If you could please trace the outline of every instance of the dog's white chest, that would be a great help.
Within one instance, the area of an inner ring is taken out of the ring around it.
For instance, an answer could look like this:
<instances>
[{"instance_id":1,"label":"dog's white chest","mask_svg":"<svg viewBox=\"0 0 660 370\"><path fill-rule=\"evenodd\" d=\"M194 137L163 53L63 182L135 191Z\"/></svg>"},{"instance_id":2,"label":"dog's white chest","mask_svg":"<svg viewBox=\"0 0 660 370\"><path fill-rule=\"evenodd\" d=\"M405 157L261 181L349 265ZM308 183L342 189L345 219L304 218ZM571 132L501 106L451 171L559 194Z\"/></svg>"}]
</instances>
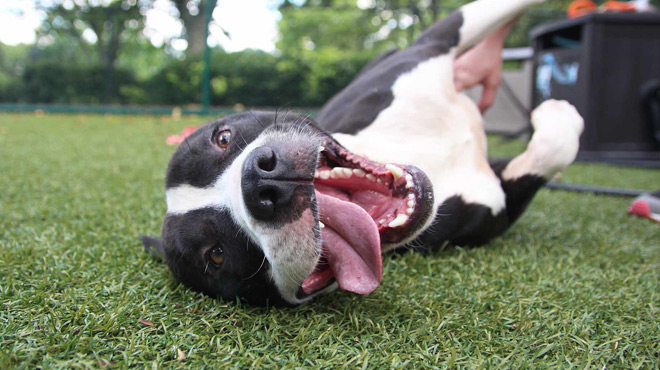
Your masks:
<instances>
[{"instance_id":1,"label":"dog's white chest","mask_svg":"<svg viewBox=\"0 0 660 370\"><path fill-rule=\"evenodd\" d=\"M414 69L398 78L392 88L394 98L391 105L380 113L372 124L355 135L335 134L335 138L350 150L382 163L396 163L413 165L423 170L433 182L436 208L451 196L460 195L466 202L476 202L489 206L494 214L505 207L505 198L498 179L488 164L486 152L486 140L482 125L482 119L475 104L465 96L456 92L453 80L453 56L449 54L437 57L421 63Z\"/></svg>"}]
</instances>

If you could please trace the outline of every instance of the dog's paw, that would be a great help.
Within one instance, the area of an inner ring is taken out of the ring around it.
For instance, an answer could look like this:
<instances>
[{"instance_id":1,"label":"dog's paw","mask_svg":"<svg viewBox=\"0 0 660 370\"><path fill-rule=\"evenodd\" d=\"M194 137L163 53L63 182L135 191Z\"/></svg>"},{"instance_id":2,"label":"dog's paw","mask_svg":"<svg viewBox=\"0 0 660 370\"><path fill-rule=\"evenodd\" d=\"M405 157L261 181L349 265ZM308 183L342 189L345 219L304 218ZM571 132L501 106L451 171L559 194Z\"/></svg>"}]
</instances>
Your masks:
<instances>
[{"instance_id":1,"label":"dog's paw","mask_svg":"<svg viewBox=\"0 0 660 370\"><path fill-rule=\"evenodd\" d=\"M548 100L533 111L531 119L535 131L528 146L528 153L534 159L532 172L539 173L549 179L565 168L575 160L579 147L579 138L584 128L584 121L575 107L566 101Z\"/></svg>"},{"instance_id":2,"label":"dog's paw","mask_svg":"<svg viewBox=\"0 0 660 370\"><path fill-rule=\"evenodd\" d=\"M566 101L552 100L547 100L540 105L532 112L531 117L532 125L536 132L542 131L547 133L554 132L559 135L580 135L584 129L584 120L573 105Z\"/></svg>"}]
</instances>

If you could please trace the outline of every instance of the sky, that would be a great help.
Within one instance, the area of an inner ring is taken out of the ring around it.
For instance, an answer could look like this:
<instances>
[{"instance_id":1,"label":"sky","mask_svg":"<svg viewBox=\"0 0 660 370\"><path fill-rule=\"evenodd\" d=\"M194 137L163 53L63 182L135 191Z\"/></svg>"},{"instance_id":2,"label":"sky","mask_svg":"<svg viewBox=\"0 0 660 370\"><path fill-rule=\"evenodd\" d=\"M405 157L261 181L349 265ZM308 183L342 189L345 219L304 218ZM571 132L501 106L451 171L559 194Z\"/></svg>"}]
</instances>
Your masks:
<instances>
[{"instance_id":1,"label":"sky","mask_svg":"<svg viewBox=\"0 0 660 370\"><path fill-rule=\"evenodd\" d=\"M280 14L274 9L272 0L218 0L218 4L213 13L213 20L210 30L209 44L213 46L219 45L228 51L238 51L248 48L260 49L273 52L278 34L276 22L280 19ZM35 8L35 0L0 0L0 42L11 45L35 42L35 31L38 27L44 15L39 13ZM160 46L167 39L178 36L181 30L181 26L177 19L170 15L173 9L171 3L166 0L157 0L153 9L148 12L146 20L147 28L146 32L153 44ZM175 49L184 50L187 46L184 40L179 40L172 45ZM231 39L226 37L222 29L230 33Z\"/></svg>"}]
</instances>

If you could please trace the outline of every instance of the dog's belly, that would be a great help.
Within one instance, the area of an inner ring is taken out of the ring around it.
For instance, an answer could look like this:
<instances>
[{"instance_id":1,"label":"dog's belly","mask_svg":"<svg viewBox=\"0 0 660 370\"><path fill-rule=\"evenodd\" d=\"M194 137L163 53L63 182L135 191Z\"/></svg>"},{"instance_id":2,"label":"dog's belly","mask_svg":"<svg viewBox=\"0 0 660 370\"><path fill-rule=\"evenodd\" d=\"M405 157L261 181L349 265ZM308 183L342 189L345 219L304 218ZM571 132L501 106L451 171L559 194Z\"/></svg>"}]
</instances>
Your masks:
<instances>
[{"instance_id":1,"label":"dog's belly","mask_svg":"<svg viewBox=\"0 0 660 370\"><path fill-rule=\"evenodd\" d=\"M469 98L456 92L453 83L453 58L449 54L422 62L413 70L399 77L392 87L394 98L391 105L380 113L373 123L355 135L339 134L332 135L350 150L382 163L395 163L413 165L423 170L432 181L434 189L434 209L440 207L446 199L458 195L467 203L476 203L488 206L494 215L505 207L505 196L500 186L500 181L489 166L486 151L486 138L483 129L481 116L476 106Z\"/></svg>"}]
</instances>

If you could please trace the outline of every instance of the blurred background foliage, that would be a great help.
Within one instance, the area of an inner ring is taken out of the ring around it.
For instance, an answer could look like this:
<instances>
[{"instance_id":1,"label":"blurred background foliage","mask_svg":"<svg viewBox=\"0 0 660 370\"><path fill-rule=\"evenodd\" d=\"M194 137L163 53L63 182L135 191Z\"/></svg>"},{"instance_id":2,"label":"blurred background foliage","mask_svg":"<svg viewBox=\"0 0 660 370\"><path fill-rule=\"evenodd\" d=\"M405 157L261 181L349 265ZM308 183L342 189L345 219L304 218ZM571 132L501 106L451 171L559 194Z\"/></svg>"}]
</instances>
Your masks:
<instances>
[{"instance_id":1,"label":"blurred background foliage","mask_svg":"<svg viewBox=\"0 0 660 370\"><path fill-rule=\"evenodd\" d=\"M202 55L204 38L203 15L205 2L198 0L171 0L183 26L183 35L189 47L183 52L177 52L171 45L172 40L165 40L162 46L155 46L145 34L145 14L154 1L142 0L111 0L104 3L93 0L51 0L48 5L36 4L47 14L38 31L37 43L30 45L9 46L0 43L0 102L20 103L103 104L186 105L198 103L201 98ZM318 107L349 82L362 67L378 54L389 49L406 47L429 25L468 1L464 0L274 0L273 5L282 14L278 24L280 37L272 54L257 49L229 53L216 46L211 51L211 105ZM563 17L570 0L553 0L528 12L518 22L506 43L510 47L528 45L528 31L538 23ZM209 5L215 7L218 0L210 0Z\"/></svg>"}]
</instances>

